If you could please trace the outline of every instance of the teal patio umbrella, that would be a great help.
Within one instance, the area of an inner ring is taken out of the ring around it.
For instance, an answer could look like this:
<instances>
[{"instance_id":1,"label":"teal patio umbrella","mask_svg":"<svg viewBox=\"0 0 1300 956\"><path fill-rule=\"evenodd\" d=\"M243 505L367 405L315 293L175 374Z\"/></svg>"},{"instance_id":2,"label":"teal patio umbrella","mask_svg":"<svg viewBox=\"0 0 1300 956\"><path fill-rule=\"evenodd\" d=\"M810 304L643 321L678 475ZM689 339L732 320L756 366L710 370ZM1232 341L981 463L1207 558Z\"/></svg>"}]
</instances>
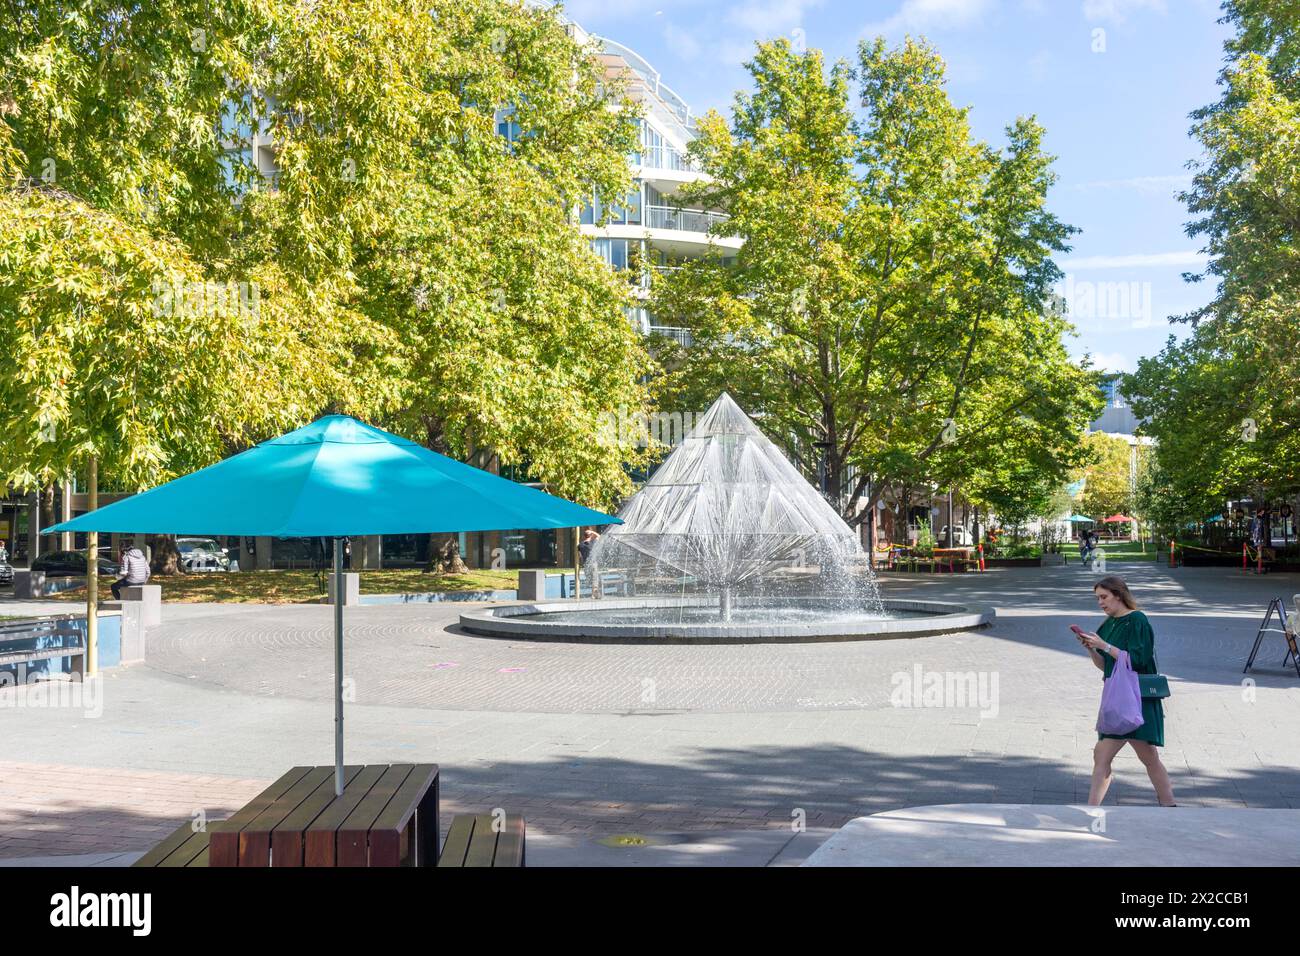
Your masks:
<instances>
[{"instance_id":1,"label":"teal patio umbrella","mask_svg":"<svg viewBox=\"0 0 1300 956\"><path fill-rule=\"evenodd\" d=\"M612 523L620 520L432 452L416 443L344 416L332 415L196 472L49 528L44 533L85 531L131 533L332 538L335 582L335 718L336 793L343 793L342 639L343 635L343 538L368 535L559 528Z\"/></svg>"},{"instance_id":2,"label":"teal patio umbrella","mask_svg":"<svg viewBox=\"0 0 1300 956\"><path fill-rule=\"evenodd\" d=\"M1075 514L1070 516L1068 520L1072 523L1095 523L1094 519L1088 518L1090 517Z\"/></svg>"}]
</instances>

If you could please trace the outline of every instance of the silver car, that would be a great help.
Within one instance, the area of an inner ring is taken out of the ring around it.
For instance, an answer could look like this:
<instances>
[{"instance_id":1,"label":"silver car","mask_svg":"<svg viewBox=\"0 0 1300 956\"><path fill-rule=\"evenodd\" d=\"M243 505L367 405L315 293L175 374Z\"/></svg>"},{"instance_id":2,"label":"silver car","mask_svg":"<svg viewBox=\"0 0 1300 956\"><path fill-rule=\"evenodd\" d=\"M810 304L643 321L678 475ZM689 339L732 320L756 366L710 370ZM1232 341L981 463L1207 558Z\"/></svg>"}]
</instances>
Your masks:
<instances>
[{"instance_id":1,"label":"silver car","mask_svg":"<svg viewBox=\"0 0 1300 956\"><path fill-rule=\"evenodd\" d=\"M230 571L230 561L227 549L219 546L214 538L180 537L176 542L180 557L180 562L187 572Z\"/></svg>"}]
</instances>

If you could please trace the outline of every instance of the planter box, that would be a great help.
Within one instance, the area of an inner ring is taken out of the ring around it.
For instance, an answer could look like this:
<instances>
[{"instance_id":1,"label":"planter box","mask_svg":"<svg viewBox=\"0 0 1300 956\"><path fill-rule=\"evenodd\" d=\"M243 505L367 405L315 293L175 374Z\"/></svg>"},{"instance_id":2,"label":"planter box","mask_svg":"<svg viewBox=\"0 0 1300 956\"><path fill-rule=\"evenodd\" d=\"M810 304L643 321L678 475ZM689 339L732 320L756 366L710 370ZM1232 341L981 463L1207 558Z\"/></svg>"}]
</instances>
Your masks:
<instances>
[{"instance_id":1,"label":"planter box","mask_svg":"<svg viewBox=\"0 0 1300 956\"><path fill-rule=\"evenodd\" d=\"M1039 559L1040 566L1044 567L1063 566L1065 563L1065 555L1058 553L1049 553L1041 556Z\"/></svg>"}]
</instances>

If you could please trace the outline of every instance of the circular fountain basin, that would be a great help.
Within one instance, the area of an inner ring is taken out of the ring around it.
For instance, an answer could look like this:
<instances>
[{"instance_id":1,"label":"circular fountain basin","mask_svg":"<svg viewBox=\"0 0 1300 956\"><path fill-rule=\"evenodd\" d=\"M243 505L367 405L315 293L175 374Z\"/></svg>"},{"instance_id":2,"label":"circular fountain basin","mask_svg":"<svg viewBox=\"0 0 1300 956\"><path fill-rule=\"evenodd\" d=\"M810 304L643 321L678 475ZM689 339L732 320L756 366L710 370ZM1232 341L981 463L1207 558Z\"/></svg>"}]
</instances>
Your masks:
<instances>
[{"instance_id":1,"label":"circular fountain basin","mask_svg":"<svg viewBox=\"0 0 1300 956\"><path fill-rule=\"evenodd\" d=\"M828 608L825 598L784 598L779 602L738 599L729 622L720 620L717 597L690 598L630 598L499 605L461 614L460 623L465 630L481 635L546 641L628 643L772 643L905 638L968 630L990 624L997 614L993 608L929 601L885 600L883 618L864 611L844 611Z\"/></svg>"}]
</instances>

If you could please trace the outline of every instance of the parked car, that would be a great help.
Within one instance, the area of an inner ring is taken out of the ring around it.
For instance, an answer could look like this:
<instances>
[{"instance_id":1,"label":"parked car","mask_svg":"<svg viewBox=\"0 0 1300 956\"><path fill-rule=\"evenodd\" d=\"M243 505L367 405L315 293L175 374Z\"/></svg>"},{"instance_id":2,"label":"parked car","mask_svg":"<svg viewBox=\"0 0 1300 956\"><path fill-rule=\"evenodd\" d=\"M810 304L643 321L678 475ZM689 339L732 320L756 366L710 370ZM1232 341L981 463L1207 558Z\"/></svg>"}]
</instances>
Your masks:
<instances>
[{"instance_id":1,"label":"parked car","mask_svg":"<svg viewBox=\"0 0 1300 956\"><path fill-rule=\"evenodd\" d=\"M230 560L227 549L219 546L214 538L182 537L177 539L177 546L180 556L180 562L187 572L222 571L230 571Z\"/></svg>"},{"instance_id":2,"label":"parked car","mask_svg":"<svg viewBox=\"0 0 1300 956\"><path fill-rule=\"evenodd\" d=\"M5 561L0 561L0 584L12 584L14 580L14 568Z\"/></svg>"},{"instance_id":3,"label":"parked car","mask_svg":"<svg viewBox=\"0 0 1300 956\"><path fill-rule=\"evenodd\" d=\"M45 576L85 576L87 569L87 555L85 551L54 551L39 555L31 564L31 570L44 572ZM116 577L119 567L117 563L101 555L98 560L98 572L101 577Z\"/></svg>"}]
</instances>

